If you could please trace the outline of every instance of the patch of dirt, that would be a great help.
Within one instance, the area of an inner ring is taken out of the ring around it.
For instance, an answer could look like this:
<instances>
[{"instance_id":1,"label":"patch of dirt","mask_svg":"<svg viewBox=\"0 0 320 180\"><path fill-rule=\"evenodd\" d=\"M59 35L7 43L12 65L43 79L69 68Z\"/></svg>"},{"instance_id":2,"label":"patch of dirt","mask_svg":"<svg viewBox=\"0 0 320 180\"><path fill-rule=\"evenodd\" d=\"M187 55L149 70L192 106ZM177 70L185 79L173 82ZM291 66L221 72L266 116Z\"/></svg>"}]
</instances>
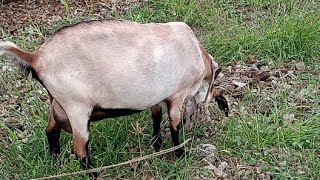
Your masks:
<instances>
[{"instance_id":1,"label":"patch of dirt","mask_svg":"<svg viewBox=\"0 0 320 180\"><path fill-rule=\"evenodd\" d=\"M106 18L110 18L114 14L122 14L129 10L129 8L145 1L141 0L99 0L81 1L67 0L68 3L64 5L60 0L30 0L28 1L9 1L0 7L0 37L1 35L1 29L12 34L12 35L16 35L28 29L29 25L35 26L39 25L44 26L52 26L56 24L60 19L67 18L76 17L80 19L88 19L88 17L93 17L97 19Z\"/></svg>"},{"instance_id":2,"label":"patch of dirt","mask_svg":"<svg viewBox=\"0 0 320 180\"><path fill-rule=\"evenodd\" d=\"M272 106L275 99L265 97L272 97L272 94L282 90L284 91L292 87L303 89L303 85L295 83L293 79L297 74L308 73L315 74L316 72L311 71L309 67L307 67L301 62L283 65L283 67L278 67L272 63L266 63L257 61L247 63L239 62L229 64L219 76L214 85L223 89L229 104L230 114L229 112L229 117L238 116L243 113L248 114L269 114ZM296 96L296 106L307 111L310 110L310 104L307 98ZM250 104L246 107L241 106L241 101L243 101L244 96L248 91L255 95L256 101ZM211 113L215 114L216 109L213 108L209 109ZM214 117L220 118L220 116L216 116Z\"/></svg>"}]
</instances>

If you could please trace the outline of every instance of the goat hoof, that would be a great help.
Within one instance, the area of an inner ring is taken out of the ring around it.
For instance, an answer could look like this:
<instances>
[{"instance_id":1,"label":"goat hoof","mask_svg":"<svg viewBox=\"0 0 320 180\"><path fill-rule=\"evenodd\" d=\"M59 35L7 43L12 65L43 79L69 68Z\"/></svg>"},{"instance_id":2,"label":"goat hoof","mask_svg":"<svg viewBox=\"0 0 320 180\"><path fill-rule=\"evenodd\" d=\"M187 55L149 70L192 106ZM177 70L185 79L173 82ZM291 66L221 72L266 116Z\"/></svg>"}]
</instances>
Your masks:
<instances>
[{"instance_id":1,"label":"goat hoof","mask_svg":"<svg viewBox=\"0 0 320 180\"><path fill-rule=\"evenodd\" d=\"M152 141L153 146L156 152L159 152L162 147L162 139L161 138L157 138L157 139Z\"/></svg>"},{"instance_id":2,"label":"goat hoof","mask_svg":"<svg viewBox=\"0 0 320 180\"><path fill-rule=\"evenodd\" d=\"M91 172L93 173L89 173L90 180L91 179L92 179L96 180L98 176L98 173L96 172Z\"/></svg>"},{"instance_id":3,"label":"goat hoof","mask_svg":"<svg viewBox=\"0 0 320 180\"><path fill-rule=\"evenodd\" d=\"M54 148L50 150L50 154L53 156L59 156L60 154L60 148Z\"/></svg>"},{"instance_id":4,"label":"goat hoof","mask_svg":"<svg viewBox=\"0 0 320 180\"><path fill-rule=\"evenodd\" d=\"M182 148L180 148L174 151L174 155L179 159L180 159L188 155L187 151L186 153L185 150Z\"/></svg>"}]
</instances>

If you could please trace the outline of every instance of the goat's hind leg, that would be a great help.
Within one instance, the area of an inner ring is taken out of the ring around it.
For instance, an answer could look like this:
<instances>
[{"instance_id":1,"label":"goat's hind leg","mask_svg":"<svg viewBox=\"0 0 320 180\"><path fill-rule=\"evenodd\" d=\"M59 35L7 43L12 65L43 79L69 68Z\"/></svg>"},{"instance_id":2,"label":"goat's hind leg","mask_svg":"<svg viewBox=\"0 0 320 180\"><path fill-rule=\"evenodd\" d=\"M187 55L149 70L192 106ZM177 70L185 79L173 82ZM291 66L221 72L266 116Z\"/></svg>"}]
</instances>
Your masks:
<instances>
[{"instance_id":1,"label":"goat's hind leg","mask_svg":"<svg viewBox=\"0 0 320 180\"><path fill-rule=\"evenodd\" d=\"M67 132L72 133L72 131L70 123L68 118L64 110L63 109L52 96L49 96L51 105L51 109L50 113L49 120L46 130L46 133L48 141L49 146L49 150L51 154L56 155L60 154L60 137L61 129L65 130Z\"/></svg>"},{"instance_id":2,"label":"goat's hind leg","mask_svg":"<svg viewBox=\"0 0 320 180\"><path fill-rule=\"evenodd\" d=\"M151 109L152 116L153 122L153 133L152 144L155 149L155 151L160 151L160 150L162 146L162 142L163 142L161 138L161 134L160 132L161 128L162 114L163 116L161 106L157 104L157 105L152 106Z\"/></svg>"},{"instance_id":3,"label":"goat's hind leg","mask_svg":"<svg viewBox=\"0 0 320 180\"><path fill-rule=\"evenodd\" d=\"M168 100L167 103L169 117L170 123L170 128L172 140L174 144L174 146L176 146L180 145L179 138L179 131L181 120L181 112L182 106L184 101L182 100L177 99L175 100ZM185 150L182 148L180 148L174 151L176 157L180 158L186 155Z\"/></svg>"},{"instance_id":4,"label":"goat's hind leg","mask_svg":"<svg viewBox=\"0 0 320 180\"><path fill-rule=\"evenodd\" d=\"M51 109L49 120L46 130L46 133L49 146L49 151L51 155L59 155L60 153L60 138L61 128L54 118L53 110Z\"/></svg>"},{"instance_id":5,"label":"goat's hind leg","mask_svg":"<svg viewBox=\"0 0 320 180\"><path fill-rule=\"evenodd\" d=\"M94 168L89 156L89 120L90 112L91 114L90 108L82 107L81 109L81 105L74 105L73 108L66 110L72 130L72 137L73 139L71 152L75 154L75 155L79 160L82 167L87 170L88 169ZM97 178L97 172L93 172L89 174L92 178Z\"/></svg>"}]
</instances>

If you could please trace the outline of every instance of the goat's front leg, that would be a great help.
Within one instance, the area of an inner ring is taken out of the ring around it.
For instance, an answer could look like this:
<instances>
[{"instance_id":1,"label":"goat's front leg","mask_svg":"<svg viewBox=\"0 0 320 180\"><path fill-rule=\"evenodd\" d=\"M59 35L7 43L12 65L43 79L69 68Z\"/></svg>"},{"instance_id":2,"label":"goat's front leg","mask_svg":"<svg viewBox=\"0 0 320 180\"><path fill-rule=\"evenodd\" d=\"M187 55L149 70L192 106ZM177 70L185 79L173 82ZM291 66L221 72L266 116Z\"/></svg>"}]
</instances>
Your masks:
<instances>
[{"instance_id":1,"label":"goat's front leg","mask_svg":"<svg viewBox=\"0 0 320 180\"><path fill-rule=\"evenodd\" d=\"M160 132L161 128L162 114L163 116L161 106L157 104L157 105L152 106L151 109L152 116L153 122L153 135L152 142L153 146L155 149L155 151L160 151L160 150L162 146L162 142L163 142L161 138L161 134Z\"/></svg>"}]
</instances>

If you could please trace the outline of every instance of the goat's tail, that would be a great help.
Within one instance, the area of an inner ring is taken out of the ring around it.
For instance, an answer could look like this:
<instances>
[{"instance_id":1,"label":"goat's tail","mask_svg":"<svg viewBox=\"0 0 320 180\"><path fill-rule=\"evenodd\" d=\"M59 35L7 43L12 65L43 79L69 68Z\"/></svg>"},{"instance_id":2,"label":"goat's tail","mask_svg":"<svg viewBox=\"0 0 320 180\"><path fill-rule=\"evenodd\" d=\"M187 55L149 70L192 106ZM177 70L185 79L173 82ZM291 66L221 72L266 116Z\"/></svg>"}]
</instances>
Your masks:
<instances>
[{"instance_id":1,"label":"goat's tail","mask_svg":"<svg viewBox=\"0 0 320 180\"><path fill-rule=\"evenodd\" d=\"M19 59L20 62L28 66L33 66L37 58L36 59L36 54L32 52L28 52L21 49L18 46L11 42L7 41L1 41L0 39L0 56L4 54L12 55Z\"/></svg>"}]
</instances>

